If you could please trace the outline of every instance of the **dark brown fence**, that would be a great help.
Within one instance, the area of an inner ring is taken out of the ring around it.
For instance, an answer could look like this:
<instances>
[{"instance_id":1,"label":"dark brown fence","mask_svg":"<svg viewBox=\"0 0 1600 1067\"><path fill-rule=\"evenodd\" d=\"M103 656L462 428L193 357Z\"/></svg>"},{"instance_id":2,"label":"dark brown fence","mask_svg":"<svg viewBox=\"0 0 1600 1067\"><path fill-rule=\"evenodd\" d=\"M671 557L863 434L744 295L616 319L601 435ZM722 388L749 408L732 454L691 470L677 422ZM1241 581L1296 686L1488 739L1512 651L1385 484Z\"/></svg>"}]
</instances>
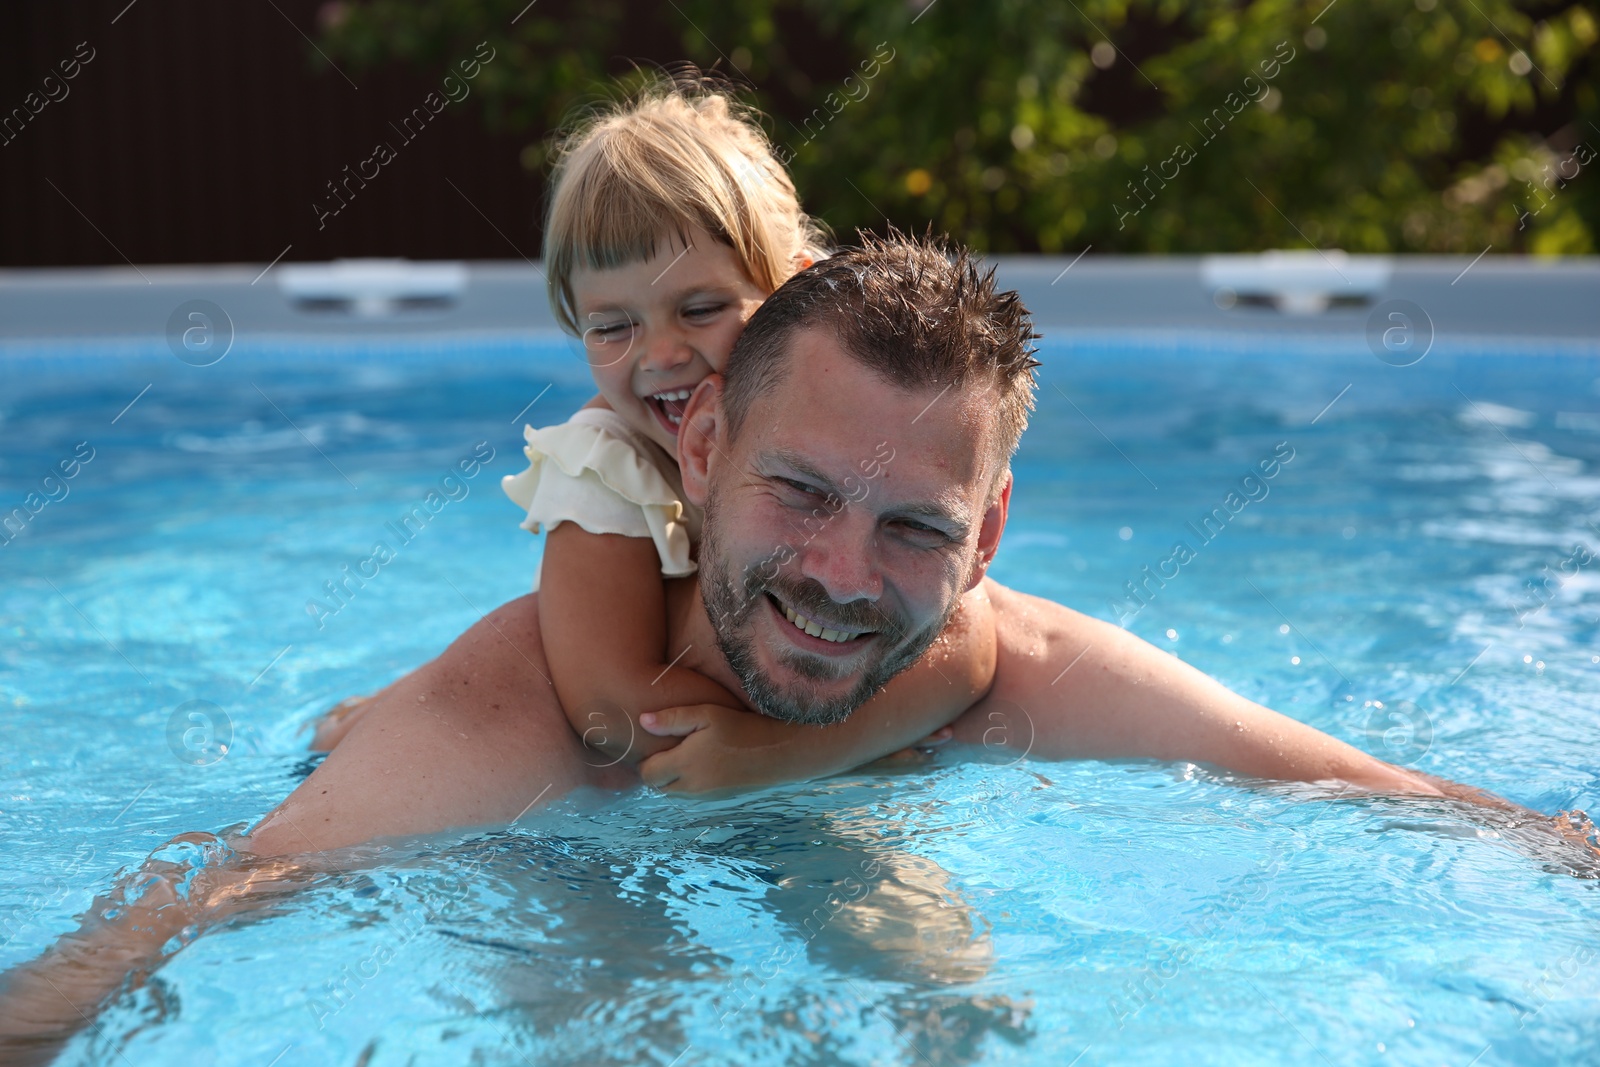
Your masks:
<instances>
[{"instance_id":1,"label":"dark brown fence","mask_svg":"<svg viewBox=\"0 0 1600 1067\"><path fill-rule=\"evenodd\" d=\"M11 0L0 13L0 266L215 262L318 260L346 256L513 259L538 256L536 216L542 184L518 163L524 139L487 133L471 104L448 103L432 115L424 102L440 80L394 69L345 76L318 59L312 47L320 0ZM387 163L370 162L379 142L394 150Z\"/></svg>"}]
</instances>

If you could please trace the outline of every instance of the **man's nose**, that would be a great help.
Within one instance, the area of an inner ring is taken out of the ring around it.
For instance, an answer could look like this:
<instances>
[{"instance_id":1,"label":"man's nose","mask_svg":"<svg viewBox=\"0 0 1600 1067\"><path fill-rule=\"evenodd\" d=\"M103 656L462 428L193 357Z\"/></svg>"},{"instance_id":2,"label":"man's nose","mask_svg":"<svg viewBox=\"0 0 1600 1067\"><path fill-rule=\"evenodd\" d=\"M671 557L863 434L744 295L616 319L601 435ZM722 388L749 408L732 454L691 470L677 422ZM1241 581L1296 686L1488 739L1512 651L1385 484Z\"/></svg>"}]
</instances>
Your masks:
<instances>
[{"instance_id":1,"label":"man's nose","mask_svg":"<svg viewBox=\"0 0 1600 1067\"><path fill-rule=\"evenodd\" d=\"M837 513L821 508L801 524L805 545L799 551L801 574L821 585L833 601L840 604L860 600L875 602L882 596L883 583L874 559L876 548L876 527L872 517L851 508L847 502Z\"/></svg>"}]
</instances>

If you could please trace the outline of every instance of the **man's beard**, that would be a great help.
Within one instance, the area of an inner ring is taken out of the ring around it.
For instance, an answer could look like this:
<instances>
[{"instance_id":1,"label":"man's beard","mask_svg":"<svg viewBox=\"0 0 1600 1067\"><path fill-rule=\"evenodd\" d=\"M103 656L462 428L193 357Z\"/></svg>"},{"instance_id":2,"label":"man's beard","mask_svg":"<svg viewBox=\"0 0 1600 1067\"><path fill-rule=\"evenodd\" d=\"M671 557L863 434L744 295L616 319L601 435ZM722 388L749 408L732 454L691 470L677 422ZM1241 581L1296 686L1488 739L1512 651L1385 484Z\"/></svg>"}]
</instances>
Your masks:
<instances>
[{"instance_id":1,"label":"man's beard","mask_svg":"<svg viewBox=\"0 0 1600 1067\"><path fill-rule=\"evenodd\" d=\"M810 618L813 612L851 631L873 631L879 635L871 640L894 642L902 639L907 630L901 621L866 601L837 604L817 582L778 572L767 578L761 571L774 569L766 562L745 569L739 582L732 578L718 543L716 509L710 500L705 511L700 558L702 599L714 630L717 645L758 711L780 721L808 725L832 725L843 721L903 670L912 665L939 636L960 601L954 599L936 621L897 647L891 643L870 662L854 687L841 696L825 697L812 687L780 688L760 667L751 619L762 606L769 591L791 609ZM801 677L827 682L837 678L828 660L796 650L779 655L785 666Z\"/></svg>"}]
</instances>

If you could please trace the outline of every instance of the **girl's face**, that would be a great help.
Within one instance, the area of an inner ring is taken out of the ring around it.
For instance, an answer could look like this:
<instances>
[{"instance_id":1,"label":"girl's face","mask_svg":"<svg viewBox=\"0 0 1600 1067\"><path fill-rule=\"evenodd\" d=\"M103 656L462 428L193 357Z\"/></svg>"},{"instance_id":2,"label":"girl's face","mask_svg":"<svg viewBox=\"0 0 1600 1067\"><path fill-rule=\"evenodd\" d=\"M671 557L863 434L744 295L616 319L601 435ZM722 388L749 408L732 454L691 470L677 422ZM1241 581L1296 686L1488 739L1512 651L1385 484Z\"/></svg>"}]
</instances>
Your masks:
<instances>
[{"instance_id":1,"label":"girl's face","mask_svg":"<svg viewBox=\"0 0 1600 1067\"><path fill-rule=\"evenodd\" d=\"M688 232L688 246L675 234L658 242L656 252L650 259L607 270L575 269L572 286L585 352L601 395L615 412L675 456L678 429L689 395L708 374L722 372L743 326L766 296L744 273L733 250L698 227Z\"/></svg>"}]
</instances>

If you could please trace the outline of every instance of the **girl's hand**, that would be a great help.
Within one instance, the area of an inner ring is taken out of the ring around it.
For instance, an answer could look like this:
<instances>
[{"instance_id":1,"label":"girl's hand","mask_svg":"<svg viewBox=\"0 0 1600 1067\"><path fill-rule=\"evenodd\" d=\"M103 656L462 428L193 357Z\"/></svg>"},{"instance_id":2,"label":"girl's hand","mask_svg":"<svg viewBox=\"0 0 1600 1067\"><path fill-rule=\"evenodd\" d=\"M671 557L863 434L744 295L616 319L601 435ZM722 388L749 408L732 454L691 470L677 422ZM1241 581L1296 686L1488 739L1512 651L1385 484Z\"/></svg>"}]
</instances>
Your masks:
<instances>
[{"instance_id":1,"label":"girl's hand","mask_svg":"<svg viewBox=\"0 0 1600 1067\"><path fill-rule=\"evenodd\" d=\"M953 728L949 726L940 728L918 743L883 757L866 766L873 768L879 768L898 771L922 766L931 762L934 754L934 750L951 740L953 736Z\"/></svg>"},{"instance_id":2,"label":"girl's hand","mask_svg":"<svg viewBox=\"0 0 1600 1067\"><path fill-rule=\"evenodd\" d=\"M643 760L638 766L644 783L667 792L714 798L808 777L803 765L807 739L820 741L819 728L786 724L757 713L710 704L701 704L640 714L639 725L654 736L683 738L678 745Z\"/></svg>"},{"instance_id":3,"label":"girl's hand","mask_svg":"<svg viewBox=\"0 0 1600 1067\"><path fill-rule=\"evenodd\" d=\"M684 738L677 746L643 760L638 766L644 783L665 792L715 798L786 782L805 780L816 774L808 764L811 756L832 750L825 728L786 724L756 713L717 705L703 704L641 714L640 725L653 736ZM917 744L874 761L877 766L912 766L925 764L932 749L950 740L954 732L947 725Z\"/></svg>"}]
</instances>

